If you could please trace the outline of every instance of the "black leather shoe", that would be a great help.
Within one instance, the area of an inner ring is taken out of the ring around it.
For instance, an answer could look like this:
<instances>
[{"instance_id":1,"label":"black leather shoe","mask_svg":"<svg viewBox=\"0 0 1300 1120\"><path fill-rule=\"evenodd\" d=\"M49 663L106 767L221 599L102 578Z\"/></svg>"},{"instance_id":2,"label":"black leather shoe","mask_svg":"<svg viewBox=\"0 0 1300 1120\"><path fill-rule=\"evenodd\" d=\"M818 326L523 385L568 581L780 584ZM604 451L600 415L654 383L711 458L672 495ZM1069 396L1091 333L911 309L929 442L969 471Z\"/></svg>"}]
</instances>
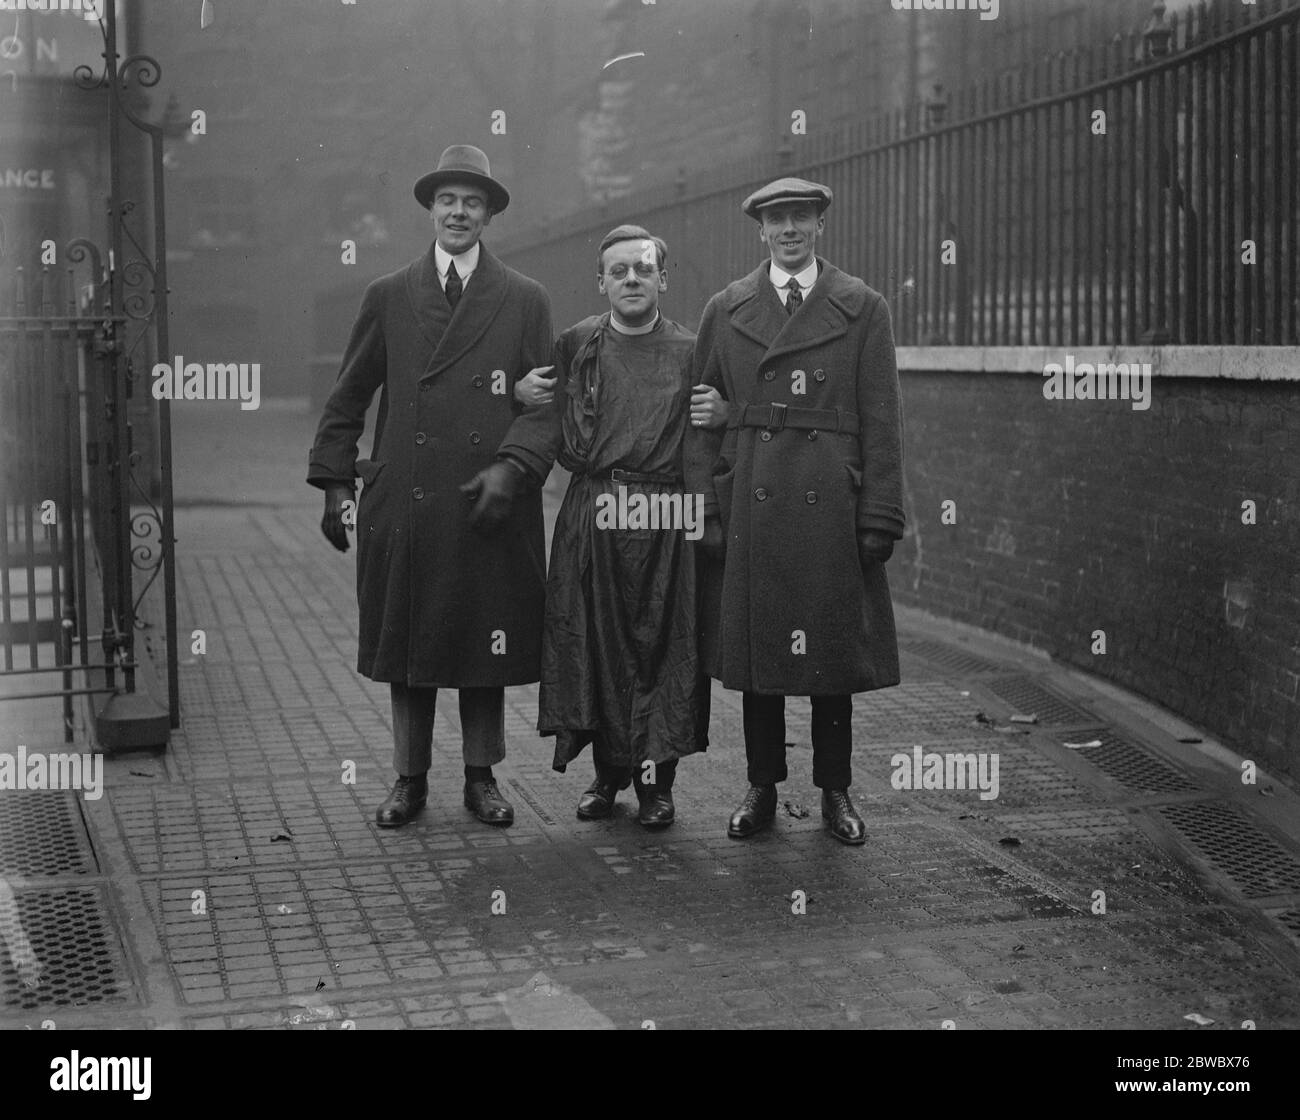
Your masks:
<instances>
[{"instance_id":1,"label":"black leather shoe","mask_svg":"<svg viewBox=\"0 0 1300 1120\"><path fill-rule=\"evenodd\" d=\"M580 798L577 808L578 819L587 820L605 819L612 815L618 790L617 785L597 777Z\"/></svg>"},{"instance_id":2,"label":"black leather shoe","mask_svg":"<svg viewBox=\"0 0 1300 1120\"><path fill-rule=\"evenodd\" d=\"M728 835L733 838L746 838L770 826L774 820L777 801L776 785L751 785L741 805L731 816L728 825Z\"/></svg>"},{"instance_id":3,"label":"black leather shoe","mask_svg":"<svg viewBox=\"0 0 1300 1120\"><path fill-rule=\"evenodd\" d=\"M670 790L648 788L643 791L638 789L640 804L638 820L641 825L651 829L662 828L672 824L675 818L675 807Z\"/></svg>"},{"instance_id":4,"label":"black leather shoe","mask_svg":"<svg viewBox=\"0 0 1300 1120\"><path fill-rule=\"evenodd\" d=\"M408 823L427 802L427 774L409 777L399 776L389 796L376 810L376 822L380 827L394 828Z\"/></svg>"},{"instance_id":5,"label":"black leather shoe","mask_svg":"<svg viewBox=\"0 0 1300 1120\"><path fill-rule=\"evenodd\" d=\"M483 781L467 781L465 786L464 801L466 807L472 810L482 823L497 825L510 825L514 819L514 811L512 805L501 795L495 779Z\"/></svg>"},{"instance_id":6,"label":"black leather shoe","mask_svg":"<svg viewBox=\"0 0 1300 1120\"><path fill-rule=\"evenodd\" d=\"M843 843L851 845L862 845L866 838L865 824L856 811L849 797L847 790L824 790L822 796L822 816L829 824L832 835Z\"/></svg>"}]
</instances>

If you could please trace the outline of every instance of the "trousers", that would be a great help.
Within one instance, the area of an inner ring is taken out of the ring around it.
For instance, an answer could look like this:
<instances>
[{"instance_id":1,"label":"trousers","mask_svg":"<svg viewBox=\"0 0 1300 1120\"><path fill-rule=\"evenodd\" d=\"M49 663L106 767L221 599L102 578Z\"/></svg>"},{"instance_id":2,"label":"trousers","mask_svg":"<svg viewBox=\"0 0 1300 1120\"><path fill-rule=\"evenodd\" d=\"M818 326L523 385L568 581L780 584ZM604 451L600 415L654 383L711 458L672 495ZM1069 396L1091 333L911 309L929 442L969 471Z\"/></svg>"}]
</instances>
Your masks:
<instances>
[{"instance_id":1,"label":"trousers","mask_svg":"<svg viewBox=\"0 0 1300 1120\"><path fill-rule=\"evenodd\" d=\"M756 785L771 785L785 781L788 775L785 754L785 696L743 692L743 724L749 783ZM852 715L852 697L848 695L811 697L812 714L813 784L822 789L846 789L851 785Z\"/></svg>"},{"instance_id":2,"label":"trousers","mask_svg":"<svg viewBox=\"0 0 1300 1120\"><path fill-rule=\"evenodd\" d=\"M438 689L433 687L413 687L398 683L391 683L394 742L394 768L398 774L406 777L423 775L430 768L432 757L432 738ZM504 689L500 687L459 688L458 695L464 765L486 767L502 761L505 756L504 715Z\"/></svg>"}]
</instances>

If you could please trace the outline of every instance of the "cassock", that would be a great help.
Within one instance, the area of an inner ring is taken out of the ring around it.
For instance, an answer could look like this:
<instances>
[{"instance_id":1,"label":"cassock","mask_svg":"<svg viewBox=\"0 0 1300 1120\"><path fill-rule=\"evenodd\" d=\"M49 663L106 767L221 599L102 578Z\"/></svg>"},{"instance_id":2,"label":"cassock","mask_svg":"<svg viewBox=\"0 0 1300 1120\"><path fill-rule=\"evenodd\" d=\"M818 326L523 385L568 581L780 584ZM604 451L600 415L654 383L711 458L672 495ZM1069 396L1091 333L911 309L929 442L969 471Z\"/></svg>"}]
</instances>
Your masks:
<instances>
[{"instance_id":1,"label":"cassock","mask_svg":"<svg viewBox=\"0 0 1300 1120\"><path fill-rule=\"evenodd\" d=\"M659 764L707 747L708 679L701 674L697 648L695 551L683 528L608 526L610 512L642 495L682 495L682 452L689 422L693 333L661 316L654 330L637 336L618 333L607 314L587 318L564 332L555 343L556 374L565 378L559 463L574 473L554 527L543 634L538 731L557 735L553 767L560 771L594 740L606 765L636 767L647 759ZM674 481L618 481L609 474L615 470ZM688 494L679 508L701 512Z\"/></svg>"}]
</instances>

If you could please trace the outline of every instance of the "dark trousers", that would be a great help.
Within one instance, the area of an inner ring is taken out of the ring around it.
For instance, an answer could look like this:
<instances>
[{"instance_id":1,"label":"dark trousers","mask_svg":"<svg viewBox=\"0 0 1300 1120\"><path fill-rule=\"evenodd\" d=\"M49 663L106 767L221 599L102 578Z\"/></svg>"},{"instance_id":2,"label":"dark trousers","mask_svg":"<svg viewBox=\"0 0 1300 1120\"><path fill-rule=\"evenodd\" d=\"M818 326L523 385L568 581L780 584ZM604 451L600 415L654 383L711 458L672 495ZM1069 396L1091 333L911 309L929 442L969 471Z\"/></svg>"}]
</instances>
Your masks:
<instances>
[{"instance_id":1,"label":"dark trousers","mask_svg":"<svg viewBox=\"0 0 1300 1120\"><path fill-rule=\"evenodd\" d=\"M399 775L411 777L425 774L431 765L432 739L438 689L431 687L413 687L393 682L390 687L392 704L394 739L394 768ZM458 697L465 765L487 767L502 761L505 756L504 717L503 711L504 689L500 687L459 688Z\"/></svg>"},{"instance_id":2,"label":"dark trousers","mask_svg":"<svg viewBox=\"0 0 1300 1120\"><path fill-rule=\"evenodd\" d=\"M597 775L601 779L614 785L621 790L626 789L629 784L635 784L637 790L654 789L670 792L674 783L678 758L656 763L654 770L654 783L646 783L642 781L642 767L615 766L602 762L597 744L593 744L593 758Z\"/></svg>"},{"instance_id":3,"label":"dark trousers","mask_svg":"<svg viewBox=\"0 0 1300 1120\"><path fill-rule=\"evenodd\" d=\"M813 784L822 789L846 789L851 785L852 713L852 696L811 696L812 716ZM756 785L771 785L787 780L785 752L785 696L743 692L743 722L749 782Z\"/></svg>"}]
</instances>

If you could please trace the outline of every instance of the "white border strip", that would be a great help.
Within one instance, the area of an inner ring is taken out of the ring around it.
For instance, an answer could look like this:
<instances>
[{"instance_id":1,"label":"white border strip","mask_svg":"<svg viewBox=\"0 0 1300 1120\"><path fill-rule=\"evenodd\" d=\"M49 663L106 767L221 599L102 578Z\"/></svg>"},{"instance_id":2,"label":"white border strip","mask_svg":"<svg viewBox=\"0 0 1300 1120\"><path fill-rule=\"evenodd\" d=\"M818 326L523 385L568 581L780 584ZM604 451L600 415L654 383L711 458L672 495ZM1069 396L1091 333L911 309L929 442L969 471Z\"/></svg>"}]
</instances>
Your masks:
<instances>
[{"instance_id":1,"label":"white border strip","mask_svg":"<svg viewBox=\"0 0 1300 1120\"><path fill-rule=\"evenodd\" d=\"M976 347L944 346L898 347L897 364L899 371L971 372L1041 374L1048 363L1063 364L1066 353L1073 354L1076 363L1150 362L1153 377L1220 378L1237 380L1300 381L1300 347L1284 346L1265 347L1153 346L1138 345L1107 347Z\"/></svg>"}]
</instances>

